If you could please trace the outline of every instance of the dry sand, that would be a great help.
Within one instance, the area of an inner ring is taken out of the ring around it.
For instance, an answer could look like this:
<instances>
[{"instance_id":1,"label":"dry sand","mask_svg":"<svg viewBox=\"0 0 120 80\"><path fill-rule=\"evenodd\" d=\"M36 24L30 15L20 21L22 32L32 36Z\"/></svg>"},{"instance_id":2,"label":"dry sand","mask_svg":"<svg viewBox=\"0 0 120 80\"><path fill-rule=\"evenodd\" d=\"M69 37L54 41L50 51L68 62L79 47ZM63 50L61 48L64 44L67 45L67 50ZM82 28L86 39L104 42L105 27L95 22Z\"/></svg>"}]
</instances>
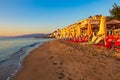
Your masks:
<instances>
[{"instance_id":1,"label":"dry sand","mask_svg":"<svg viewBox=\"0 0 120 80\"><path fill-rule=\"evenodd\" d=\"M31 52L31 54L26 57L23 64L24 66L22 70L16 75L15 80L120 80L120 52L115 50L116 49L108 49L91 45L85 45L81 44L73 43L57 40L54 41L46 42L38 48Z\"/></svg>"}]
</instances>

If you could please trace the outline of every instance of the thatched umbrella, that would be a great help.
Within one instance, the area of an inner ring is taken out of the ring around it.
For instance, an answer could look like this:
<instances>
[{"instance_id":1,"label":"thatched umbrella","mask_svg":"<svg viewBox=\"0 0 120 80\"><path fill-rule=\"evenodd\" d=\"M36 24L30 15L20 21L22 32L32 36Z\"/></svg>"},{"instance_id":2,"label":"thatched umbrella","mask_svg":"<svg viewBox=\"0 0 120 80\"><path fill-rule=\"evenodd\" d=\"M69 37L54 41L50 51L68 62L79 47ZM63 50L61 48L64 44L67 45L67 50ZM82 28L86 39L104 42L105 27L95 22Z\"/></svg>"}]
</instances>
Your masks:
<instances>
[{"instance_id":1,"label":"thatched umbrella","mask_svg":"<svg viewBox=\"0 0 120 80\"><path fill-rule=\"evenodd\" d=\"M120 28L120 21L118 20L114 20L116 19L112 20L108 22L107 23L107 28Z\"/></svg>"},{"instance_id":2,"label":"thatched umbrella","mask_svg":"<svg viewBox=\"0 0 120 80\"><path fill-rule=\"evenodd\" d=\"M112 20L108 22L107 21L107 25L109 25L120 24L120 21L118 20L114 20L116 19Z\"/></svg>"}]
</instances>

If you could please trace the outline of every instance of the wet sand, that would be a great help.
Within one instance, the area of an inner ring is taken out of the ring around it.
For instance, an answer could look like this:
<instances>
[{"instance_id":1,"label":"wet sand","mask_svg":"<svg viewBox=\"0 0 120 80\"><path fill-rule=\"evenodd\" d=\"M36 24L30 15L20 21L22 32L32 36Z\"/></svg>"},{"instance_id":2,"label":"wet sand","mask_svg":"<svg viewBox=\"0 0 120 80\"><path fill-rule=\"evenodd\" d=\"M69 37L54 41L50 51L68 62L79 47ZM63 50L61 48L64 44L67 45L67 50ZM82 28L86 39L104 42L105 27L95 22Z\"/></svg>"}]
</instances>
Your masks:
<instances>
[{"instance_id":1,"label":"wet sand","mask_svg":"<svg viewBox=\"0 0 120 80\"><path fill-rule=\"evenodd\" d=\"M46 42L38 48L32 51L31 54L26 57L23 63L23 69L15 76L14 80L120 80L120 51L118 51L114 49L109 49L102 47L93 46L93 45L80 44L69 42L57 40L54 41Z\"/></svg>"}]
</instances>

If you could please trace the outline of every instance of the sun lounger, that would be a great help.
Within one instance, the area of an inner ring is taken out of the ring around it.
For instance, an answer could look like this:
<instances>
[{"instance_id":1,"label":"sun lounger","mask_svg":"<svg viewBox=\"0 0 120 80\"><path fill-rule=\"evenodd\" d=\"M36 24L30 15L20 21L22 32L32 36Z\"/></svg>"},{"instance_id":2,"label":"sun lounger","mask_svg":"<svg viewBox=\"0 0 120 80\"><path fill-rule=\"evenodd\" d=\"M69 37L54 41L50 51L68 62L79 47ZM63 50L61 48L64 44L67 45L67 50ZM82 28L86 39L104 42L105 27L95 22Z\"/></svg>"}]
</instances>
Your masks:
<instances>
[{"instance_id":1,"label":"sun lounger","mask_svg":"<svg viewBox=\"0 0 120 80\"><path fill-rule=\"evenodd\" d=\"M110 36L106 36L105 40L106 42L105 46L109 48L112 48L113 44L114 46L114 41L115 39L113 35L108 35Z\"/></svg>"},{"instance_id":2,"label":"sun lounger","mask_svg":"<svg viewBox=\"0 0 120 80\"><path fill-rule=\"evenodd\" d=\"M114 47L120 50L120 37L117 37L116 41L115 42Z\"/></svg>"}]
</instances>

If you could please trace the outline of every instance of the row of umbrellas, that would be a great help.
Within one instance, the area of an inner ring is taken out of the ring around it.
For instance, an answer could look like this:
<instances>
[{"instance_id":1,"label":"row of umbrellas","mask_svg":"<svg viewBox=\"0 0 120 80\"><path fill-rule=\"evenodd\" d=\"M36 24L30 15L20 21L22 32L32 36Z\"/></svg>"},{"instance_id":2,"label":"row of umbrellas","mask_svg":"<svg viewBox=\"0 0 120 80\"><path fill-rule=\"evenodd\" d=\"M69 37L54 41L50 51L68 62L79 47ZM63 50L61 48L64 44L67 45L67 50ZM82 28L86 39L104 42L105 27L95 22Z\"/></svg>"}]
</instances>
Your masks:
<instances>
[{"instance_id":1,"label":"row of umbrellas","mask_svg":"<svg viewBox=\"0 0 120 80\"><path fill-rule=\"evenodd\" d=\"M100 21L99 26L99 30L97 34L98 35L106 35L107 30L107 26L105 25L109 25L120 24L120 21L116 20L112 20L106 23L106 19L105 16L102 15L99 20ZM67 36L72 35L73 38L75 34L80 35L82 34L81 27L81 26L78 22L76 25L76 23L72 25L71 25L66 28L59 30L61 31L61 35L65 35L63 34L67 33ZM87 28L86 35L89 35L87 36L92 35L93 31L92 33L92 27L93 27L92 23L92 19L90 18L88 18L87 21ZM76 32L77 32L77 33L76 34Z\"/></svg>"}]
</instances>

